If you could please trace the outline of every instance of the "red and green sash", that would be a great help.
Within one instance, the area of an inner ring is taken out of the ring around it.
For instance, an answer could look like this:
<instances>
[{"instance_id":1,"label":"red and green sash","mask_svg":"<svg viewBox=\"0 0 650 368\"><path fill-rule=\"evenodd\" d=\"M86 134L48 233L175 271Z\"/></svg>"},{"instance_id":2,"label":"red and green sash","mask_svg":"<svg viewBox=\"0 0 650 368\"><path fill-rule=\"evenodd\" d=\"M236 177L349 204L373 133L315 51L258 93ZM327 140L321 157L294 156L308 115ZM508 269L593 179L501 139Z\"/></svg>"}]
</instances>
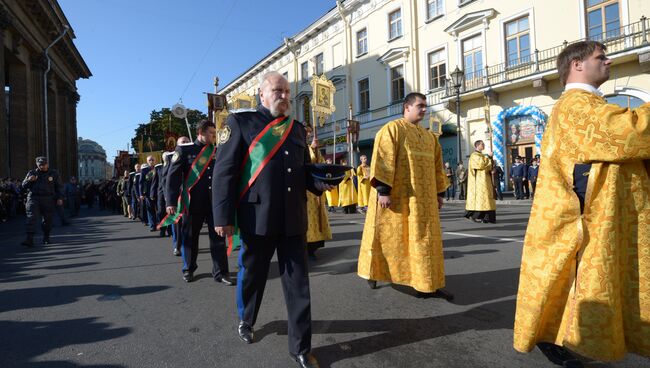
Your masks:
<instances>
[{"instance_id":1,"label":"red and green sash","mask_svg":"<svg viewBox=\"0 0 650 368\"><path fill-rule=\"evenodd\" d=\"M191 190L198 182L206 170L215 153L215 146L211 144L206 144L195 158L190 168L178 199L176 211L173 215L166 215L156 228L160 229L162 227L177 223L183 214L187 213L190 203L191 196L190 194Z\"/></svg>"},{"instance_id":2,"label":"red and green sash","mask_svg":"<svg viewBox=\"0 0 650 368\"><path fill-rule=\"evenodd\" d=\"M241 165L240 173L240 180L238 184L238 204L253 184L261 172L266 166L271 159L284 143L292 130L294 120L288 117L280 117L272 121L254 138L249 147ZM240 243L239 230L237 224L237 214L235 213L234 223L235 227L235 231L233 235L228 237L228 256L235 250L239 249Z\"/></svg>"}]
</instances>

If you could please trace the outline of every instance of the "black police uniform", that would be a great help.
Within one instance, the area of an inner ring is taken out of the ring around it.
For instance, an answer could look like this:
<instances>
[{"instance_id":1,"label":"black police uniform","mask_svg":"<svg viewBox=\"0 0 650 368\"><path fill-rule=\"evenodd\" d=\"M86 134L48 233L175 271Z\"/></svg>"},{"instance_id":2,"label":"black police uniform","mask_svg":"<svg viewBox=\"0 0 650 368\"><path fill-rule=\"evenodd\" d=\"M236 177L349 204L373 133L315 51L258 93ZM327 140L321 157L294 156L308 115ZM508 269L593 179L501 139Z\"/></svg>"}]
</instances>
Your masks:
<instances>
[{"instance_id":1,"label":"black police uniform","mask_svg":"<svg viewBox=\"0 0 650 368\"><path fill-rule=\"evenodd\" d=\"M523 199L524 195L523 190L523 180L525 172L524 171L525 169L524 164L514 164L511 168L510 173L513 179L515 186L515 196L517 200Z\"/></svg>"},{"instance_id":2,"label":"black police uniform","mask_svg":"<svg viewBox=\"0 0 650 368\"><path fill-rule=\"evenodd\" d=\"M261 172L252 186L240 201L238 190L241 163L252 141L273 118L268 109L260 105L256 110L250 109L229 115L226 123L231 135L219 133L219 144L212 183L214 220L216 226L233 225L236 210L242 243L238 260L239 267L236 297L240 320L250 326L254 325L261 304L271 259L276 249L282 284L288 311L288 328L289 352L295 355L308 353L311 348L311 322L309 282L306 256L307 208L306 189L317 195L323 194L315 188L313 178L305 169L304 165L310 163L310 158L306 145L306 131L301 123L295 122L287 139Z\"/></svg>"},{"instance_id":3,"label":"black police uniform","mask_svg":"<svg viewBox=\"0 0 650 368\"><path fill-rule=\"evenodd\" d=\"M136 215L135 209L136 209L135 203L136 201L134 189L135 177L135 172L130 172L129 175L126 186L125 193L127 193L127 197L128 205L130 205L132 209L132 216L134 216L130 219L135 219Z\"/></svg>"},{"instance_id":4,"label":"black police uniform","mask_svg":"<svg viewBox=\"0 0 650 368\"><path fill-rule=\"evenodd\" d=\"M182 216L182 246L181 250L183 261L183 266L182 270L184 274L189 273L190 280L197 267L197 258L199 246L199 234L204 222L207 222L210 242L210 250L213 264L212 277L218 280L228 276L229 269L226 252L226 243L224 238L216 235L211 208L212 198L212 180L214 163L214 159L209 162L202 176L190 191L190 202L188 212ZM199 140L194 142L177 146L176 150L169 166L166 178L165 191L167 206L177 207L178 199L185 181L193 162L204 146Z\"/></svg>"},{"instance_id":5,"label":"black police uniform","mask_svg":"<svg viewBox=\"0 0 650 368\"><path fill-rule=\"evenodd\" d=\"M55 209L56 201L63 199L57 171L50 169L47 171L41 171L37 169L33 169L28 172L22 184L23 188L28 191L26 206L26 210L27 224L26 228L27 234L27 240L22 244L29 245L33 242L33 235L35 231L35 224L39 216L42 216L43 242L49 242L49 237L52 225L52 220ZM37 180L31 181L27 178L32 175L37 176Z\"/></svg>"},{"instance_id":6,"label":"black police uniform","mask_svg":"<svg viewBox=\"0 0 650 368\"><path fill-rule=\"evenodd\" d=\"M156 210L155 215L156 222L154 226L157 226L160 221L166 216L166 208L164 196L164 191L166 168L169 165L158 164L154 167L155 173L151 185L151 192L149 196L155 205ZM160 236L165 236L167 233L171 235L171 226L167 226L160 229Z\"/></svg>"}]
</instances>

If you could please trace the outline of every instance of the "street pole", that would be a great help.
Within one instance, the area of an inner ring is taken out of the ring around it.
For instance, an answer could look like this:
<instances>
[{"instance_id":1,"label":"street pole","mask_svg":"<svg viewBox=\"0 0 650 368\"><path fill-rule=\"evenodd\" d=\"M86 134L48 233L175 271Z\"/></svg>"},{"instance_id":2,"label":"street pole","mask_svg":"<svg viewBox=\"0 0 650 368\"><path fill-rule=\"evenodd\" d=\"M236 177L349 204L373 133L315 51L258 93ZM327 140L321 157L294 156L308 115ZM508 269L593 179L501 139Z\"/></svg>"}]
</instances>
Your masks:
<instances>
[{"instance_id":1,"label":"street pole","mask_svg":"<svg viewBox=\"0 0 650 368\"><path fill-rule=\"evenodd\" d=\"M460 87L459 87L457 88L456 89L456 107L457 123L457 127L458 159L457 165L461 163L462 163L461 143L461 139L460 112Z\"/></svg>"}]
</instances>

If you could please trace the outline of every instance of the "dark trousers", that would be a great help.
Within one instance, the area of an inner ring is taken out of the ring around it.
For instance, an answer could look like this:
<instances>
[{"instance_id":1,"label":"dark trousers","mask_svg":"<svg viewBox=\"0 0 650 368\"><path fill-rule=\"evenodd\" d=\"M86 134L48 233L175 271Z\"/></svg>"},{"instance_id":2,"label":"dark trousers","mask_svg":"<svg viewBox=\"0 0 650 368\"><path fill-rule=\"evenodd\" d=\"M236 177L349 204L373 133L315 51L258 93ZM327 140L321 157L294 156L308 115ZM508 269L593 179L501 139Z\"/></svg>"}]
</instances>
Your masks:
<instances>
[{"instance_id":1,"label":"dark trousers","mask_svg":"<svg viewBox=\"0 0 650 368\"><path fill-rule=\"evenodd\" d=\"M495 189L496 199L501 200L503 200L503 197L501 189L500 182L497 182L494 188Z\"/></svg>"},{"instance_id":2,"label":"dark trousers","mask_svg":"<svg viewBox=\"0 0 650 368\"><path fill-rule=\"evenodd\" d=\"M168 228L170 228L172 238L172 242L173 250L179 250L180 252L183 243L182 239L181 230L182 218L175 224L169 225Z\"/></svg>"},{"instance_id":3,"label":"dark trousers","mask_svg":"<svg viewBox=\"0 0 650 368\"><path fill-rule=\"evenodd\" d=\"M515 189L515 195L516 199L523 199L523 178L521 177L515 177L513 178Z\"/></svg>"},{"instance_id":4,"label":"dark trousers","mask_svg":"<svg viewBox=\"0 0 650 368\"><path fill-rule=\"evenodd\" d=\"M218 236L214 229L214 224L211 206L211 203L198 203L196 204L191 202L189 210L187 214L183 215L182 232L182 246L181 250L183 261L183 266L182 271L195 272L198 266L196 261L199 249L199 235L204 223L207 221L210 246L210 251L213 265L212 274L213 278L227 276L229 271L226 250L226 243L225 238Z\"/></svg>"},{"instance_id":5,"label":"dark trousers","mask_svg":"<svg viewBox=\"0 0 650 368\"><path fill-rule=\"evenodd\" d=\"M452 180L450 183L449 187L446 190L446 198L447 200L452 199L454 199L455 195L455 188Z\"/></svg>"},{"instance_id":6,"label":"dark trousers","mask_svg":"<svg viewBox=\"0 0 650 368\"><path fill-rule=\"evenodd\" d=\"M28 237L32 237L35 232L35 225L37 220L42 216L42 230L45 238L49 237L52 226L53 215L55 210L55 200L51 197L30 197L27 199L26 206L26 215L27 219L26 226L26 230Z\"/></svg>"},{"instance_id":7,"label":"dark trousers","mask_svg":"<svg viewBox=\"0 0 650 368\"><path fill-rule=\"evenodd\" d=\"M279 269L288 315L288 336L289 352L293 354L303 354L309 352L311 348L311 320L309 283L306 253L306 235L288 237L278 236L263 236L241 233L242 247L239 252L239 268L237 284L236 297L239 316L241 320L254 326L262 300L271 260L276 249Z\"/></svg>"},{"instance_id":8,"label":"dark trousers","mask_svg":"<svg viewBox=\"0 0 650 368\"><path fill-rule=\"evenodd\" d=\"M527 179L523 179L522 182L523 192L523 196L521 196L526 198L526 199L530 198L530 192L529 183Z\"/></svg>"},{"instance_id":9,"label":"dark trousers","mask_svg":"<svg viewBox=\"0 0 650 368\"><path fill-rule=\"evenodd\" d=\"M147 223L149 226L151 230L156 230L155 229L157 225L157 216L156 212L155 201L149 198L150 197L145 197L144 201Z\"/></svg>"},{"instance_id":10,"label":"dark trousers","mask_svg":"<svg viewBox=\"0 0 650 368\"><path fill-rule=\"evenodd\" d=\"M536 189L536 180L532 181L530 181L531 187L532 187L531 196L532 197L534 198L535 193Z\"/></svg>"},{"instance_id":11,"label":"dark trousers","mask_svg":"<svg viewBox=\"0 0 650 368\"><path fill-rule=\"evenodd\" d=\"M467 181L465 181L460 183L459 184L459 200L464 200L466 199L467 187Z\"/></svg>"}]
</instances>

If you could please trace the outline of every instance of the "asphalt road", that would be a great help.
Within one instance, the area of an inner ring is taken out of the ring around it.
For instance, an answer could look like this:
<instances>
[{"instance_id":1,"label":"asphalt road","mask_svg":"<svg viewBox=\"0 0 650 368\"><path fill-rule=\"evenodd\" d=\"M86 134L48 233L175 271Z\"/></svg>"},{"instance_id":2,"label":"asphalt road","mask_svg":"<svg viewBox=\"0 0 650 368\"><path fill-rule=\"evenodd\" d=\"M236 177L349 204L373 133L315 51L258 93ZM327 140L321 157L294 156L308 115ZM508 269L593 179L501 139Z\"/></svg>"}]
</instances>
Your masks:
<instances>
[{"instance_id":1,"label":"asphalt road","mask_svg":"<svg viewBox=\"0 0 650 368\"><path fill-rule=\"evenodd\" d=\"M187 284L181 278L179 258L172 256L170 240L160 238L139 223L119 216L83 209L81 218L73 219L73 226L55 228L52 236L53 244L29 249L21 247L23 223L17 220L0 225L0 367L196 367L294 367L287 353L286 312L275 260L272 267L256 329L256 343L246 346L236 335L235 289L212 282L206 236L202 238L197 281ZM463 219L461 204L448 204L441 214L444 237L446 283L456 299L451 302L435 298L418 298L410 288L380 283L378 290L372 290L355 273L364 216L335 214L330 217L335 239L326 244L311 267L313 334L313 351L323 367L553 367L537 350L527 354L516 353L512 347L512 329L523 235L528 221L529 205L503 205L498 210L498 225L476 224ZM629 354L625 361L614 364L589 363L594 367L650 367L650 360ZM235 253L230 260L231 270L236 271Z\"/></svg>"}]
</instances>

